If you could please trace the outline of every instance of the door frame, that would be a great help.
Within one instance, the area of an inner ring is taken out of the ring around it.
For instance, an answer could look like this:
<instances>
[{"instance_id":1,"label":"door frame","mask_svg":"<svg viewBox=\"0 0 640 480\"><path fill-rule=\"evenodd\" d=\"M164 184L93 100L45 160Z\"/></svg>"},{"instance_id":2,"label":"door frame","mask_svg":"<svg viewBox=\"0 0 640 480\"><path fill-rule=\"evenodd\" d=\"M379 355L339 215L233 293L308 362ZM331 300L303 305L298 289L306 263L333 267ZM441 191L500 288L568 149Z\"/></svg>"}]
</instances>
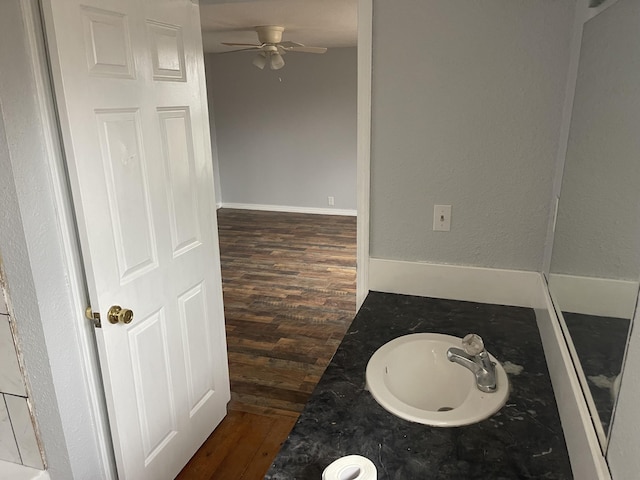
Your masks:
<instances>
[{"instance_id":1,"label":"door frame","mask_svg":"<svg viewBox=\"0 0 640 480\"><path fill-rule=\"evenodd\" d=\"M51 83L40 0L14 0L10 19L16 24L14 49L21 54L18 66L23 75L19 80L8 78L7 92L20 88L20 94L31 97L26 107L30 129L26 134L14 136L16 156L10 154L9 162L15 165L8 180L16 186L12 196L20 210L10 213L14 222L19 224L18 237L9 244L3 244L5 265L13 270L8 277L8 288L16 319L17 340L36 420L36 428L45 453L47 469L63 478L81 478L98 470L105 479L117 479L103 387L92 325L81 315L88 302L65 164L60 141L60 132ZM40 212L40 219L32 221L34 211ZM11 58L3 56L2 63L10 62Z\"/></svg>"},{"instance_id":2,"label":"door frame","mask_svg":"<svg viewBox=\"0 0 640 480\"><path fill-rule=\"evenodd\" d=\"M373 0L358 0L357 53L358 60L357 73L357 263L356 286L356 311L358 311L364 301L369 290L370 190L371 111L372 95L371 87L372 79L372 44Z\"/></svg>"},{"instance_id":3,"label":"door frame","mask_svg":"<svg viewBox=\"0 0 640 480\"><path fill-rule=\"evenodd\" d=\"M60 133L50 81L49 67L46 57L46 40L38 30L45 27L41 23L42 14L38 0L20 0L28 36L32 66L36 80L36 94L40 103L42 127L48 134L46 162L50 171L57 217L58 231L47 234L60 237L63 245L64 269L68 283L69 296L75 309L68 314L73 318L74 332L69 332L70 342L83 353L82 362L79 366L88 388L90 414L93 418L93 426L89 426L93 431L101 458L104 478L109 480L117 478L97 351L93 329L83 315L84 307L89 304L82 266L64 159L59 139ZM357 105L357 259L356 310L360 308L368 292L369 249L371 103L372 41L373 0L358 0L358 39L357 54L358 58ZM68 452L73 471L74 463L82 464L85 459L83 451ZM65 365L51 364L53 378L65 377ZM49 305L40 304L40 309L47 309ZM37 296L47 299L47 294Z\"/></svg>"}]
</instances>

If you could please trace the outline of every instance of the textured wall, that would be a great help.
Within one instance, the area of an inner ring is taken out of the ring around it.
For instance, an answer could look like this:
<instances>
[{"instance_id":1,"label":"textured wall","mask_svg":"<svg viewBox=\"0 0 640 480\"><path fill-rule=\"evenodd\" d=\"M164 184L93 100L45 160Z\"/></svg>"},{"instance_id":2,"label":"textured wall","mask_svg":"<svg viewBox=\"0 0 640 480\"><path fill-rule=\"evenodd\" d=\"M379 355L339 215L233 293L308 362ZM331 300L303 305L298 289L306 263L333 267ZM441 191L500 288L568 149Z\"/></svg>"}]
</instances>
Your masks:
<instances>
[{"instance_id":1,"label":"textured wall","mask_svg":"<svg viewBox=\"0 0 640 480\"><path fill-rule=\"evenodd\" d=\"M30 7L39 22L38 0L23 1L12 0L0 2L0 58L3 65L11 65L0 73L0 208L0 248L16 325L18 341L21 349L50 473L53 479L79 479L102 478L104 474L96 437L98 426L91 411L89 396L90 385L81 366L84 354L76 334L75 322L82 322L82 327L91 328L73 303L61 233L61 212L56 209L53 178L51 174L46 132L41 123L43 112L38 100L27 32L21 6Z\"/></svg>"},{"instance_id":2,"label":"textured wall","mask_svg":"<svg viewBox=\"0 0 640 480\"><path fill-rule=\"evenodd\" d=\"M32 390L38 424L50 469L61 478L72 478L68 454L51 371L48 361L45 336L38 310L38 300L31 270L29 268L29 254L24 233L16 190L13 181L13 173L1 106L4 91L0 83L0 172L0 206L0 251L6 276L7 286L17 324L18 338ZM7 9L0 8L0 19Z\"/></svg>"},{"instance_id":3,"label":"textured wall","mask_svg":"<svg viewBox=\"0 0 640 480\"><path fill-rule=\"evenodd\" d=\"M465 0L387 1L374 0L371 192L371 255L380 258L530 270L541 268L568 63L574 4L572 0L534 2L523 0L495 0L474 3ZM453 205L451 233L432 232L433 204Z\"/></svg>"},{"instance_id":4,"label":"textured wall","mask_svg":"<svg viewBox=\"0 0 640 480\"><path fill-rule=\"evenodd\" d=\"M211 113L213 112L218 155L222 201L226 202L304 207L327 208L327 196L335 196L335 209L356 209L356 107L357 79L356 48L338 48L321 55L287 53L285 67L279 71L260 70L251 64L255 53L208 54L206 59Z\"/></svg>"},{"instance_id":5,"label":"textured wall","mask_svg":"<svg viewBox=\"0 0 640 480\"><path fill-rule=\"evenodd\" d=\"M552 255L551 272L584 276L637 281L640 276L640 249L637 244L640 237L640 191L637 186L640 175L640 136L637 129L640 124L640 46L637 25L639 2L630 0L622 0L586 23L584 27L569 141L564 173Z\"/></svg>"}]
</instances>

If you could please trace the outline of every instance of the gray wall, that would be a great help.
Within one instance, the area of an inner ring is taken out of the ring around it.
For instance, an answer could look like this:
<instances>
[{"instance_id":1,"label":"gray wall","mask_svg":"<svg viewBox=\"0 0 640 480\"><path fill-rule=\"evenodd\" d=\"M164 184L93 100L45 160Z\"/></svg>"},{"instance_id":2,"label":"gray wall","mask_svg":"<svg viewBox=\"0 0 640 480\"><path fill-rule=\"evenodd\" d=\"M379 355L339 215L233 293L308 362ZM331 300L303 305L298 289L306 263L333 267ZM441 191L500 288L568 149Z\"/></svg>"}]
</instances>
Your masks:
<instances>
[{"instance_id":1,"label":"gray wall","mask_svg":"<svg viewBox=\"0 0 640 480\"><path fill-rule=\"evenodd\" d=\"M574 1L497 0L481 2L462 0L389 1L374 0L371 190L371 256L380 258L540 271L542 261L570 51ZM432 232L433 204L452 204L451 233Z\"/></svg>"},{"instance_id":2,"label":"gray wall","mask_svg":"<svg viewBox=\"0 0 640 480\"><path fill-rule=\"evenodd\" d=\"M637 281L640 276L640 249L637 244L640 237L640 191L637 184L640 177L640 136L637 129L640 124L640 37L638 33L639 2L631 0L621 0L584 25L572 119L552 255L551 272L583 276Z\"/></svg>"},{"instance_id":3,"label":"gray wall","mask_svg":"<svg viewBox=\"0 0 640 480\"><path fill-rule=\"evenodd\" d=\"M322 55L292 53L285 55L286 66L279 71L260 70L251 64L255 53L207 54L206 59L210 103L217 146L222 202L302 207L327 208L327 196L335 196L335 209L356 209L356 109L357 77L356 48L336 48Z\"/></svg>"}]
</instances>

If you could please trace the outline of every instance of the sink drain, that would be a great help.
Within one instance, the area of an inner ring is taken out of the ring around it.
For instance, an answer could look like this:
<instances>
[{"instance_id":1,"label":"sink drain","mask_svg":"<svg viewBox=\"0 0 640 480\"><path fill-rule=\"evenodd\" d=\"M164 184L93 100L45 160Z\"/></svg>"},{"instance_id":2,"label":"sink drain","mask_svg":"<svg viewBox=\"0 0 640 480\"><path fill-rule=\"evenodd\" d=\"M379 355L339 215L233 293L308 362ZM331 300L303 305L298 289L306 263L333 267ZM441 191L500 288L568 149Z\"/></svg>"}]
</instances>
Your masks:
<instances>
[{"instance_id":1,"label":"sink drain","mask_svg":"<svg viewBox=\"0 0 640 480\"><path fill-rule=\"evenodd\" d=\"M445 407L441 407L436 411L441 412L449 411L453 410L453 407L449 407L443 406Z\"/></svg>"}]
</instances>

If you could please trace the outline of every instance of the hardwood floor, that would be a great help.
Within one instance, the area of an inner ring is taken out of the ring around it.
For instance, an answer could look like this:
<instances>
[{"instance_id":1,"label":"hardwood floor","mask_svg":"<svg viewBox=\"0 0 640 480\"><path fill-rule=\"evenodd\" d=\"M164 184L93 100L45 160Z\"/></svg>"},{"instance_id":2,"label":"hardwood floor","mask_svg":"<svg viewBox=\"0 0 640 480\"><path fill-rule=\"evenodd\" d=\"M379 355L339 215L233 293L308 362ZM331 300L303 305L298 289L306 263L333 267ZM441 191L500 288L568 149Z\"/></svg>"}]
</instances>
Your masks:
<instances>
[{"instance_id":1,"label":"hardwood floor","mask_svg":"<svg viewBox=\"0 0 640 480\"><path fill-rule=\"evenodd\" d=\"M263 478L278 451L296 421L295 417L275 415L259 415L230 409L227 416L192 458L182 471L177 478L183 480L257 480Z\"/></svg>"},{"instance_id":2,"label":"hardwood floor","mask_svg":"<svg viewBox=\"0 0 640 480\"><path fill-rule=\"evenodd\" d=\"M221 209L218 217L231 391L228 415L179 475L179 479L253 480L262 479L339 344L355 313L356 235L356 218L348 217Z\"/></svg>"}]
</instances>

